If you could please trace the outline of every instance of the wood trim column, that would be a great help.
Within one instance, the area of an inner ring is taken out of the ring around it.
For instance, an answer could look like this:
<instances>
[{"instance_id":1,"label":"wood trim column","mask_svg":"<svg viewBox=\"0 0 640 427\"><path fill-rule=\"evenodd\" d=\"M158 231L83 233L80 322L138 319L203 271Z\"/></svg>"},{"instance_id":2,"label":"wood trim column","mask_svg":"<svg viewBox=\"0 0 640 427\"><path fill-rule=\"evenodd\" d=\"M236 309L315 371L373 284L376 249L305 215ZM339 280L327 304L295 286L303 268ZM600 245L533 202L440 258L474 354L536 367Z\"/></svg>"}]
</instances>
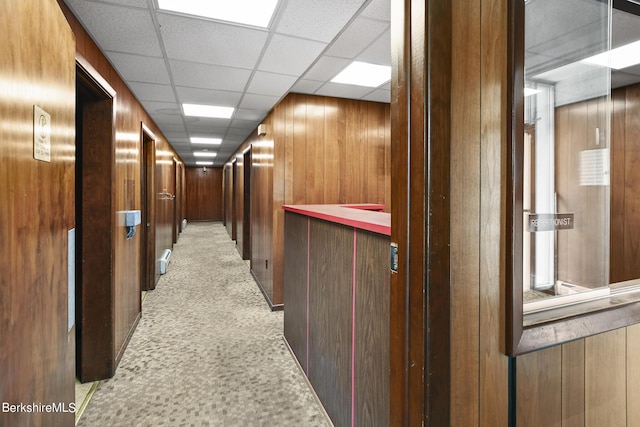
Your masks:
<instances>
[{"instance_id":1,"label":"wood trim column","mask_svg":"<svg viewBox=\"0 0 640 427\"><path fill-rule=\"evenodd\" d=\"M390 391L391 400L390 425L449 425L450 379L450 265L449 257L450 225L451 29L451 3L443 0L407 0L392 4L392 61L394 72L392 80L392 188L396 189L392 196L392 241L399 245L399 269L392 275L390 300L391 314L390 350L391 366Z\"/></svg>"}]
</instances>

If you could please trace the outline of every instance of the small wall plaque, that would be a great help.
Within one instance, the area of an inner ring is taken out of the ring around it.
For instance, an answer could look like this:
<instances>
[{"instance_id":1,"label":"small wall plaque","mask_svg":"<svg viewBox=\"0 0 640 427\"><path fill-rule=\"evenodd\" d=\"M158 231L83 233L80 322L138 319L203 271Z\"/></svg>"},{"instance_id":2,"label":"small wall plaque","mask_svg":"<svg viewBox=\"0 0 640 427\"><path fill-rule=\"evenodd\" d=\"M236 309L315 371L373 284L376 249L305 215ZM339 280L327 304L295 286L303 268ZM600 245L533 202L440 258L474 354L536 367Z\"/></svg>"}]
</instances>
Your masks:
<instances>
[{"instance_id":1,"label":"small wall plaque","mask_svg":"<svg viewBox=\"0 0 640 427\"><path fill-rule=\"evenodd\" d=\"M51 143L50 140L51 133L50 114L43 110L41 107L34 105L34 159L47 162L50 162Z\"/></svg>"}]
</instances>

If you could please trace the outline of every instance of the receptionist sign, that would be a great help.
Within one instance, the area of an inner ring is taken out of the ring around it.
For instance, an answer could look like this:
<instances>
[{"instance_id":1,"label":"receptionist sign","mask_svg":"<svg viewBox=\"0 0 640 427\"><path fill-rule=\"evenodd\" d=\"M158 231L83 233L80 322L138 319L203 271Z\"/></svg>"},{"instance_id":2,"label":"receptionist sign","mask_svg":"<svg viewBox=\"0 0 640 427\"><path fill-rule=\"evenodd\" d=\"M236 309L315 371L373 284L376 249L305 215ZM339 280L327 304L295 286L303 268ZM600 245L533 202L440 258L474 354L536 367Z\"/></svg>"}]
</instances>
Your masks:
<instances>
[{"instance_id":1,"label":"receptionist sign","mask_svg":"<svg viewBox=\"0 0 640 427\"><path fill-rule=\"evenodd\" d=\"M555 214L530 214L528 218L528 232L534 232L563 230L574 229L574 213L557 213Z\"/></svg>"}]
</instances>

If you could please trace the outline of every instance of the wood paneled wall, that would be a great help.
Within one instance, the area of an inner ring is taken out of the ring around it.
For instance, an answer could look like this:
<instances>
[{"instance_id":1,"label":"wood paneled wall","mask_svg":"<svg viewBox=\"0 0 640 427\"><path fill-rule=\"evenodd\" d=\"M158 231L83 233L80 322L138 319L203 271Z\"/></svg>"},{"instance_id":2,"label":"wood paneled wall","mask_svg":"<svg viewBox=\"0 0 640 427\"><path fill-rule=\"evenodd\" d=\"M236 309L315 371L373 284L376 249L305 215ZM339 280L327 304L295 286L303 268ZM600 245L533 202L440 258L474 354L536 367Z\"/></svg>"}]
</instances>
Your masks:
<instances>
[{"instance_id":1,"label":"wood paneled wall","mask_svg":"<svg viewBox=\"0 0 640 427\"><path fill-rule=\"evenodd\" d=\"M612 283L640 278L640 217L638 213L640 209L640 155L640 83L626 88L617 89L612 93L613 109L611 144L611 194L610 277Z\"/></svg>"},{"instance_id":2,"label":"wood paneled wall","mask_svg":"<svg viewBox=\"0 0 640 427\"><path fill-rule=\"evenodd\" d=\"M186 219L189 221L221 221L223 216L222 207L222 184L223 168L208 168L204 171L202 167L186 167Z\"/></svg>"},{"instance_id":3,"label":"wood paneled wall","mask_svg":"<svg viewBox=\"0 0 640 427\"><path fill-rule=\"evenodd\" d=\"M283 99L263 122L268 130L266 136L258 136L255 131L230 159L242 163L242 152L250 146L252 150L251 179L251 209L252 271L272 307L283 304L283 271L282 262L284 243L284 204L381 203L390 211L391 180L390 153L390 109L388 104L291 93ZM243 198L243 188L235 187L235 197ZM242 220L241 213L236 212L238 222ZM229 198L229 188L227 184L225 197Z\"/></svg>"},{"instance_id":4,"label":"wood paneled wall","mask_svg":"<svg viewBox=\"0 0 640 427\"><path fill-rule=\"evenodd\" d=\"M141 190L142 140L141 129L142 123L155 135L156 163L155 189L156 197L155 226L156 232L156 254L161 254L164 249L172 248L177 220L176 213L180 210L176 205L182 197L177 175L181 161L160 130L151 119L103 54L62 0L57 0L76 38L76 51L116 93L114 105L114 148L112 169L113 185L113 217L112 286L113 358L116 366L122 355L140 314L140 281L142 264L140 233L128 240L118 212L130 209L142 209Z\"/></svg>"},{"instance_id":5,"label":"wood paneled wall","mask_svg":"<svg viewBox=\"0 0 640 427\"><path fill-rule=\"evenodd\" d=\"M74 168L75 158L75 45L72 32L55 0L25 1L0 2L0 26L4 35L0 38L0 215L0 389L0 401L3 405L63 404L68 412L74 399L74 376L75 328L68 329L68 231L75 228ZM0 426L68 426L74 423L73 413L35 411L8 412L3 409L0 413ZM50 113L50 162L34 160L34 104Z\"/></svg>"}]
</instances>

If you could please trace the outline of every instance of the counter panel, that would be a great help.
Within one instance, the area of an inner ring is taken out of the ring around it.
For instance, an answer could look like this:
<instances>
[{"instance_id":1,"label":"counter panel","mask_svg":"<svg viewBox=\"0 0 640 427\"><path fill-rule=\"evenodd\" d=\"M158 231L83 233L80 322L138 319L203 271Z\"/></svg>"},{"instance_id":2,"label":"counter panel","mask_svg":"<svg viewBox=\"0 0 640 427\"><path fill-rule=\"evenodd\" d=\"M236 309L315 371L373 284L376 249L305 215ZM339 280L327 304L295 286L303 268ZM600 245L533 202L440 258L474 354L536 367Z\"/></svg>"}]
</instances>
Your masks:
<instances>
[{"instance_id":1,"label":"counter panel","mask_svg":"<svg viewBox=\"0 0 640 427\"><path fill-rule=\"evenodd\" d=\"M368 217L376 224L384 224L389 214L371 212L361 215L342 206L307 206L285 207L284 294L285 298L284 337L335 426L389 426L389 286L390 282L389 261L389 236L343 223L343 219L332 220L323 215L329 212L335 214L345 210L350 222L354 216L360 216L359 223L367 227L361 220Z\"/></svg>"},{"instance_id":2,"label":"counter panel","mask_svg":"<svg viewBox=\"0 0 640 427\"><path fill-rule=\"evenodd\" d=\"M307 316L308 302L307 298L308 284L307 270L308 266L308 244L309 222L308 217L292 213L285 215L285 230L286 228L284 251L287 267L284 272L284 282L297 285L284 287L284 303L288 308L284 318L284 334L290 347L296 356L303 370L307 373Z\"/></svg>"},{"instance_id":3,"label":"counter panel","mask_svg":"<svg viewBox=\"0 0 640 427\"><path fill-rule=\"evenodd\" d=\"M309 305L308 321L309 329L308 343L309 347L307 375L325 409L336 426L345 426L351 424L351 388L352 306L353 246L354 232L352 228L330 223L326 221L310 218L309 231Z\"/></svg>"},{"instance_id":4,"label":"counter panel","mask_svg":"<svg viewBox=\"0 0 640 427\"><path fill-rule=\"evenodd\" d=\"M389 425L389 290L390 284L388 258L389 236L358 230L356 239L355 316L355 336L354 397L355 425L372 427Z\"/></svg>"}]
</instances>

